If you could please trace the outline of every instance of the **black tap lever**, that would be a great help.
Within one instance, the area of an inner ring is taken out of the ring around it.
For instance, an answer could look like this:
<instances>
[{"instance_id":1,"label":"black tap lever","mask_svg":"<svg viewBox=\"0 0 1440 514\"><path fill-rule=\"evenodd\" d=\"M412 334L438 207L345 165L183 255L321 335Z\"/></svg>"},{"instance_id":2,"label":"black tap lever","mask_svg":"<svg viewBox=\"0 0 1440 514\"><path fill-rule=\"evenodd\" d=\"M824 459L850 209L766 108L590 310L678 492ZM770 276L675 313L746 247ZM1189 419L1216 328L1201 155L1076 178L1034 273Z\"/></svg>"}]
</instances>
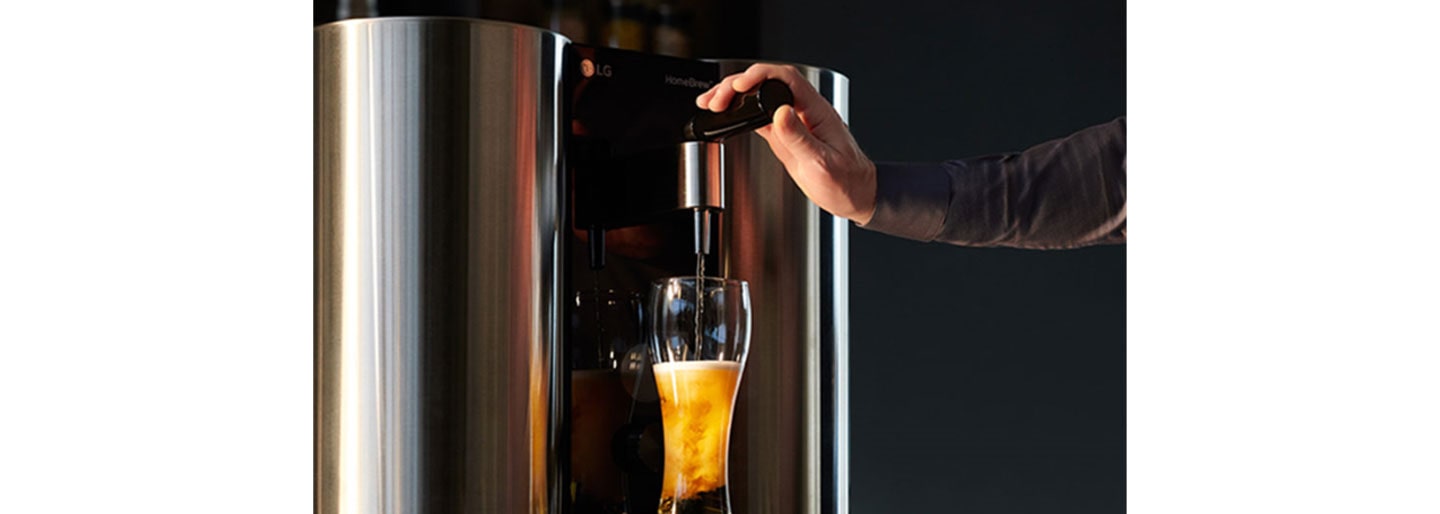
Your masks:
<instances>
[{"instance_id":1,"label":"black tap lever","mask_svg":"<svg viewBox=\"0 0 1440 514\"><path fill-rule=\"evenodd\" d=\"M793 104L793 96L787 85L776 79L765 80L759 87L736 98L730 109L719 113L703 110L695 115L684 127L684 136L686 140L699 141L712 141L759 128L770 123L776 110L781 106Z\"/></svg>"}]
</instances>

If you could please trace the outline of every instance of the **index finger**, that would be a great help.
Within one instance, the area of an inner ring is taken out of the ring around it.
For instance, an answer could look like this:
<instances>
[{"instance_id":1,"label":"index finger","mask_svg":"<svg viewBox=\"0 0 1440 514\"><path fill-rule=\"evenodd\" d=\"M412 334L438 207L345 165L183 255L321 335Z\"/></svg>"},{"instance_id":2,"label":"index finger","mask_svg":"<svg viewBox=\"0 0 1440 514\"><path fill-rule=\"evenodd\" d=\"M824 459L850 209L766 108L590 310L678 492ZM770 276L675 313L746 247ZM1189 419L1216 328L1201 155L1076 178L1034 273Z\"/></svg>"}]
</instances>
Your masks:
<instances>
[{"instance_id":1,"label":"index finger","mask_svg":"<svg viewBox=\"0 0 1440 514\"><path fill-rule=\"evenodd\" d=\"M744 71L723 77L717 84L697 97L697 106L716 112L721 112L730 107L730 103L737 94L743 94L767 79L774 78L783 81L794 94L805 95L804 89L812 89L794 67L770 64L759 63L750 66ZM814 104L812 101L803 101L802 105Z\"/></svg>"},{"instance_id":2,"label":"index finger","mask_svg":"<svg viewBox=\"0 0 1440 514\"><path fill-rule=\"evenodd\" d=\"M788 86L795 98L797 111L804 113L809 108L817 105L825 100L794 66L763 63L759 63L751 66L732 81L730 86L737 92L746 92L756 87L765 80L774 79L780 80Z\"/></svg>"}]
</instances>

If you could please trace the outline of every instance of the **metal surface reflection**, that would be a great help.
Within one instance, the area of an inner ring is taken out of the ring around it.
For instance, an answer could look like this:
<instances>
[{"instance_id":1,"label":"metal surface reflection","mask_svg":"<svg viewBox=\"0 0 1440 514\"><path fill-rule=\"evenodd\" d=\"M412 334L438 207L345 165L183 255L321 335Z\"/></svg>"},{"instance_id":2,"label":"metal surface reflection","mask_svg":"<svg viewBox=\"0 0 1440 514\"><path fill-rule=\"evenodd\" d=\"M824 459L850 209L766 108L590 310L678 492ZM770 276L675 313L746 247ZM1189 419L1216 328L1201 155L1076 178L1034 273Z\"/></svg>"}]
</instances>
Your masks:
<instances>
[{"instance_id":1,"label":"metal surface reflection","mask_svg":"<svg viewBox=\"0 0 1440 514\"><path fill-rule=\"evenodd\" d=\"M316 28L315 298L316 513L554 512L560 500L555 425L559 412L557 312L560 202L558 103L560 53L566 40L553 33L516 25L460 19L388 18L337 22Z\"/></svg>"},{"instance_id":2,"label":"metal surface reflection","mask_svg":"<svg viewBox=\"0 0 1440 514\"><path fill-rule=\"evenodd\" d=\"M751 281L755 316L750 357L737 402L731 446L732 494L736 512L848 513L848 345L848 221L821 211L797 188L761 137L751 134L726 140L727 184L732 200L723 247L725 274ZM848 78L831 70L793 64L834 107L848 121ZM722 76L742 71L757 61L720 60Z\"/></svg>"}]
</instances>

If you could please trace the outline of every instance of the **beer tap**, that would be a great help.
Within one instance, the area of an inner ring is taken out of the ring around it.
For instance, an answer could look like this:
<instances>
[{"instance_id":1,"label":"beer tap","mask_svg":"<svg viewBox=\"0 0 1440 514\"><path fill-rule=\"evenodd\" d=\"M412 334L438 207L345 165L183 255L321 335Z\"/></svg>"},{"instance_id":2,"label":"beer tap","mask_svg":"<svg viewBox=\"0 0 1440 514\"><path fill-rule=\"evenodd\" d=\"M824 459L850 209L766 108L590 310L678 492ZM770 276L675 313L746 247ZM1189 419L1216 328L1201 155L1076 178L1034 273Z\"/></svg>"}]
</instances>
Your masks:
<instances>
[{"instance_id":1,"label":"beer tap","mask_svg":"<svg viewBox=\"0 0 1440 514\"><path fill-rule=\"evenodd\" d=\"M735 98L730 109L717 113L702 109L690 117L680 129L679 144L620 156L608 155L602 150L595 152L603 156L587 160L586 196L576 206L576 226L587 231L591 269L599 270L605 266L605 230L643 223L662 213L688 209L693 212L694 250L697 255L710 255L716 216L725 210L723 140L731 136L745 133L769 124L778 108L793 103L793 95L783 82L771 79L753 90ZM675 169L674 183L662 174L643 180L632 178L636 170L660 170ZM667 191L666 184L674 184L675 190Z\"/></svg>"},{"instance_id":2,"label":"beer tap","mask_svg":"<svg viewBox=\"0 0 1440 514\"><path fill-rule=\"evenodd\" d=\"M689 156L700 142L719 142L730 136L761 128L772 121L775 112L780 106L793 104L793 96L787 85L778 80L772 79L764 82L753 91L740 95L733 100L730 108L718 113L703 109L694 115L683 127L683 135L687 142L683 144L683 154ZM706 164L722 172L715 174L718 184L712 188L719 198L718 207L695 207L694 212L694 222L695 254L701 256L709 255L712 229L711 208L717 213L724 209L723 183L723 151L719 151L715 162ZM681 159L684 164L694 163L698 158ZM691 171L685 170L686 176L692 176Z\"/></svg>"},{"instance_id":3,"label":"beer tap","mask_svg":"<svg viewBox=\"0 0 1440 514\"><path fill-rule=\"evenodd\" d=\"M793 94L781 80L769 79L753 90L736 97L727 110L718 113L707 110L702 110L693 116L683 129L685 139L692 141L718 141L730 136L760 128L770 123L780 106L793 104Z\"/></svg>"}]
</instances>

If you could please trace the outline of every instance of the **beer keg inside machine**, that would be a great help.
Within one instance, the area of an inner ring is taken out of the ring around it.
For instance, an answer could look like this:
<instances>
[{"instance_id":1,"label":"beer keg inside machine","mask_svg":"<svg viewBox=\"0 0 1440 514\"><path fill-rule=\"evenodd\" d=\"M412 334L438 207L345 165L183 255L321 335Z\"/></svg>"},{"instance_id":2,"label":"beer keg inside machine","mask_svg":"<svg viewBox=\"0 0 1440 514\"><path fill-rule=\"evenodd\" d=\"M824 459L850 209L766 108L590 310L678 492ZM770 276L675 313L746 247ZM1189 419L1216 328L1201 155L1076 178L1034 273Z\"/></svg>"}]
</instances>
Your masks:
<instances>
[{"instance_id":1,"label":"beer keg inside machine","mask_svg":"<svg viewBox=\"0 0 1440 514\"><path fill-rule=\"evenodd\" d=\"M646 298L654 282L671 277L715 277L748 283L749 349L731 420L726 490L735 513L844 513L847 508L847 221L829 216L806 200L753 129L768 123L775 108L793 100L785 84L770 82L742 96L723 114L696 109L694 97L751 62L683 59L572 43L556 33L526 26L472 19L411 17L344 20L315 28L315 512L657 513L665 468L665 440L650 347L652 308ZM831 70L795 65L841 114L847 116L848 80Z\"/></svg>"}]
</instances>

